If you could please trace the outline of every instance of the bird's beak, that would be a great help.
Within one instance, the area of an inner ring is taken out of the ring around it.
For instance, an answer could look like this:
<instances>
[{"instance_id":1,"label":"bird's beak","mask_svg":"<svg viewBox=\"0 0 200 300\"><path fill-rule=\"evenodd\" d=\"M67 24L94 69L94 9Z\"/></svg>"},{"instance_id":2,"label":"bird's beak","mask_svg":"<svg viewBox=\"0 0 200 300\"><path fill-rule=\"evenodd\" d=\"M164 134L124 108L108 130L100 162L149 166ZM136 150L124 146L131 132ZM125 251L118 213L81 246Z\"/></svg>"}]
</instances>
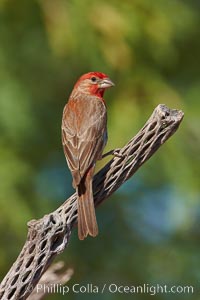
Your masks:
<instances>
[{"instance_id":1,"label":"bird's beak","mask_svg":"<svg viewBox=\"0 0 200 300\"><path fill-rule=\"evenodd\" d=\"M111 78L104 78L106 79L102 79L99 83L99 87L103 89L107 88L112 87L115 85L110 79Z\"/></svg>"}]
</instances>

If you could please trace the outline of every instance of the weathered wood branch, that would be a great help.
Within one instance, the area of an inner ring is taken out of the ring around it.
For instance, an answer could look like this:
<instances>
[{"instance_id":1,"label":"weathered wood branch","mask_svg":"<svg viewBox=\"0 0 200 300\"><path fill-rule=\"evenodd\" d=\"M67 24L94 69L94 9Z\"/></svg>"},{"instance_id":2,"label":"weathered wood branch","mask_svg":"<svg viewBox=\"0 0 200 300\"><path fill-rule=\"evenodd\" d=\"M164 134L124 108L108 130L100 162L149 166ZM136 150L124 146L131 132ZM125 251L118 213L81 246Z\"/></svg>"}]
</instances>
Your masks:
<instances>
[{"instance_id":1,"label":"weathered wood branch","mask_svg":"<svg viewBox=\"0 0 200 300\"><path fill-rule=\"evenodd\" d=\"M63 203L58 209L38 220L33 220L28 223L28 234L27 239L17 259L3 280L0 286L0 299L6 300L17 299L24 300L28 297L40 279L42 275L50 265L52 261L58 254L62 252L68 244L72 229L77 219L77 211L76 194L73 194L70 198ZM131 139L119 152L120 157L116 156L111 159L94 177L93 186L95 206L99 204L106 199L128 179L136 172L138 168L154 154L157 150L178 128L184 115L182 111L172 110L163 105L159 105L154 111L150 118L136 136Z\"/></svg>"},{"instance_id":2,"label":"weathered wood branch","mask_svg":"<svg viewBox=\"0 0 200 300\"><path fill-rule=\"evenodd\" d=\"M33 291L28 298L28 300L41 300L47 297L49 293L49 292L52 288L52 287L57 285L58 286L65 284L70 280L73 274L73 270L71 269L63 270L64 264L65 263L61 261L51 265L45 273L44 273L39 282L33 290Z\"/></svg>"}]
</instances>

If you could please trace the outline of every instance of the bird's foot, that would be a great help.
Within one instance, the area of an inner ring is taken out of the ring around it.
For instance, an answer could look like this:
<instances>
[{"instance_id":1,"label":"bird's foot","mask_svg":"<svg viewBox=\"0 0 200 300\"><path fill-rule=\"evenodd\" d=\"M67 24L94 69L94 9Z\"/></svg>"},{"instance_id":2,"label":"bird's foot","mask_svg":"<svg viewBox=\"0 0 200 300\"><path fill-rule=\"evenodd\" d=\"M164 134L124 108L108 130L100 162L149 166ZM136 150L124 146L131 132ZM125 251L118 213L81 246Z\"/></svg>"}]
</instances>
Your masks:
<instances>
[{"instance_id":1,"label":"bird's foot","mask_svg":"<svg viewBox=\"0 0 200 300\"><path fill-rule=\"evenodd\" d=\"M102 159L109 155L112 155L116 157L122 158L123 156L123 155L119 153L121 149L120 148L116 148L116 149L111 150L102 155Z\"/></svg>"}]
</instances>

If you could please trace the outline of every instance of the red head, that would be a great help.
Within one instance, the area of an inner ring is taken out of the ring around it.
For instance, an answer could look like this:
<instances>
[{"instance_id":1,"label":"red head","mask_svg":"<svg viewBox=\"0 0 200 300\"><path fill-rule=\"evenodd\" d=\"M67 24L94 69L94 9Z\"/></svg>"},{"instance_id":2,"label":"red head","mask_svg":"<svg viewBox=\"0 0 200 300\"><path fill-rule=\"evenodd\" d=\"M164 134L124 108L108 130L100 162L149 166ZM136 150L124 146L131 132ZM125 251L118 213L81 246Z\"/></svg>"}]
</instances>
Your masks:
<instances>
[{"instance_id":1,"label":"red head","mask_svg":"<svg viewBox=\"0 0 200 300\"><path fill-rule=\"evenodd\" d=\"M79 90L80 92L88 94L97 96L102 98L104 93L107 88L114 86L114 84L106 74L98 72L90 72L81 76L75 85L74 89Z\"/></svg>"}]
</instances>

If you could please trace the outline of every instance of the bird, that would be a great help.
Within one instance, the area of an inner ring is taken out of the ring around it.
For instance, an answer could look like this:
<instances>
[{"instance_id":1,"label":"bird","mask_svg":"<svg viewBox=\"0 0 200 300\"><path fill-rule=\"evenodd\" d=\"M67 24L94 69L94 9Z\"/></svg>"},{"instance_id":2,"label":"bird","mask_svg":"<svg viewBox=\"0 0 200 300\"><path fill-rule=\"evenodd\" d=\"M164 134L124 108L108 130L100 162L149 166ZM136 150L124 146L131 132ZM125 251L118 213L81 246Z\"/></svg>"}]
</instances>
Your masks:
<instances>
[{"instance_id":1,"label":"bird","mask_svg":"<svg viewBox=\"0 0 200 300\"><path fill-rule=\"evenodd\" d=\"M62 119L62 141L65 157L73 179L72 185L76 190L78 202L77 201L78 219L78 236L80 240L84 240L89 235L93 237L98 236L98 228L95 211L93 196L92 184L96 162L102 158L102 154L108 138L107 133L107 110L105 101L103 97L106 89L114 86L114 84L106 74L99 72L90 72L81 76L75 84L68 101L64 107Z\"/></svg>"}]
</instances>

